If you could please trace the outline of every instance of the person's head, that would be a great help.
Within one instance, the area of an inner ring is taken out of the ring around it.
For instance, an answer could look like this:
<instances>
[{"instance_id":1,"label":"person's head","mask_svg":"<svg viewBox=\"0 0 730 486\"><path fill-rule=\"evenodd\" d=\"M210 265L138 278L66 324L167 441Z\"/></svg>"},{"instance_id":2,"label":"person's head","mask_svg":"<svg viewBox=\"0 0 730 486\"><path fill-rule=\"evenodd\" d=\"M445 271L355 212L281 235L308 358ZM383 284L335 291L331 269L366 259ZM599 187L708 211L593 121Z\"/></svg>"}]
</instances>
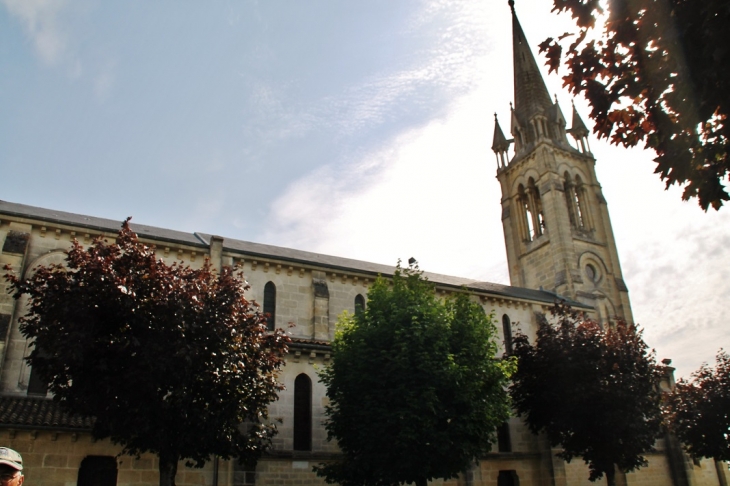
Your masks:
<instances>
[{"instance_id":1,"label":"person's head","mask_svg":"<svg viewBox=\"0 0 730 486\"><path fill-rule=\"evenodd\" d=\"M0 486L19 486L23 485L24 477L22 473L23 467L23 463L21 455L14 450L0 446Z\"/></svg>"}]
</instances>

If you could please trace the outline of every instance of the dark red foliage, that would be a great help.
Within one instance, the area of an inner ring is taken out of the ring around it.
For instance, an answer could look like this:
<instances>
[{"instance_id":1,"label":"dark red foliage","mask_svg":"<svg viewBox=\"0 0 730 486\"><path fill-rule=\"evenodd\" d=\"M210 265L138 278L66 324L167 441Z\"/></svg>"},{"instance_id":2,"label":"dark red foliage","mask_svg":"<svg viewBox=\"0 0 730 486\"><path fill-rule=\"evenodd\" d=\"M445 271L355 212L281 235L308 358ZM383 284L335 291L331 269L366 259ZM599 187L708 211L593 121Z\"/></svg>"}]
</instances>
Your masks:
<instances>
[{"instance_id":1,"label":"dark red foliage","mask_svg":"<svg viewBox=\"0 0 730 486\"><path fill-rule=\"evenodd\" d=\"M666 397L665 412L670 429L680 440L689 454L695 459L710 458L720 461L730 461L730 354L721 351L717 354L715 369L705 364L693 374L691 380L680 380L670 394Z\"/></svg>"},{"instance_id":2,"label":"dark red foliage","mask_svg":"<svg viewBox=\"0 0 730 486\"><path fill-rule=\"evenodd\" d=\"M594 132L616 144L633 146L643 142L644 146L655 151L656 171L668 186L676 183L684 186L683 200L697 197L701 207L719 209L730 197L725 186L730 168L730 125L726 122L730 111L730 8L725 0L612 0L609 4L608 19L598 41L585 34L596 26L596 20L603 12L597 0L554 0L554 11L569 11L578 26L577 35L565 35L556 40L551 37L540 45L541 52L545 52L550 70L557 70L562 62L568 73L562 77L571 93L584 95L592 107L590 116L594 121Z\"/></svg>"},{"instance_id":3,"label":"dark red foliage","mask_svg":"<svg viewBox=\"0 0 730 486\"><path fill-rule=\"evenodd\" d=\"M48 381L55 400L69 411L95 417L94 437L109 438L133 455L149 451L160 455L161 484L173 484L178 459L188 459L200 467L213 455L255 460L269 444L276 428L265 423L268 405L282 388L276 379L289 339L280 331L267 333L265 319L256 306L243 296L247 286L241 275L226 267L218 274L207 260L199 270L178 264L169 265L156 257L154 249L140 243L126 220L114 244L98 238L86 250L75 240L63 265L36 268L27 281L6 274L16 299L28 295L28 312L21 320L20 331L36 344L27 361Z\"/></svg>"},{"instance_id":4,"label":"dark red foliage","mask_svg":"<svg viewBox=\"0 0 730 486\"><path fill-rule=\"evenodd\" d=\"M591 481L607 475L610 485L613 481L614 465L626 473L647 464L643 454L650 451L661 430L660 397L658 386L661 373L636 327L619 322L605 328L575 312L567 305L557 303L551 311L558 322L554 326L543 316L540 322L535 343L531 343L526 335L518 334L514 341L514 355L519 363L510 390L515 409L534 433L545 432L552 446L562 448L561 457L568 461L580 456L589 465Z\"/></svg>"}]
</instances>

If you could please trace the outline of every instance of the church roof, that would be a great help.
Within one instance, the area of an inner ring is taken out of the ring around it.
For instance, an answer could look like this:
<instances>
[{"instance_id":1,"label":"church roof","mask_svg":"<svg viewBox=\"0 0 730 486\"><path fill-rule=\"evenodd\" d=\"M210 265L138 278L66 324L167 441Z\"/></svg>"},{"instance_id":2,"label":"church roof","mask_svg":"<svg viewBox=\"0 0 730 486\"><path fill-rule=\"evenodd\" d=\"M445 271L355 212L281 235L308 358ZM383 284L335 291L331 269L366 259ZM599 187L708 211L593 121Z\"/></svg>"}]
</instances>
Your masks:
<instances>
[{"instance_id":1,"label":"church roof","mask_svg":"<svg viewBox=\"0 0 730 486\"><path fill-rule=\"evenodd\" d=\"M45 428L59 430L69 430L90 431L94 424L94 418L69 413L62 410L59 403L49 399L44 398L5 396L0 396L0 427L9 428Z\"/></svg>"},{"instance_id":2,"label":"church roof","mask_svg":"<svg viewBox=\"0 0 730 486\"><path fill-rule=\"evenodd\" d=\"M393 266L295 249L228 238L223 238L223 250L253 257L277 260L294 264L311 265L333 270L355 272L369 275L375 277L379 275L388 276L393 274ZM3 214L23 219L29 221L38 220L53 224L86 228L90 230L111 233L117 233L122 225L119 221L42 208L4 201L0 200L0 220ZM424 276L437 285L458 288L465 287L472 290L491 294L500 297L532 301L551 304L561 297L549 291L529 289L453 276L424 272ZM203 248L209 248L212 235L205 233L189 233L151 226L132 223L130 228L143 238ZM576 307L587 308L584 304L568 301Z\"/></svg>"}]
</instances>

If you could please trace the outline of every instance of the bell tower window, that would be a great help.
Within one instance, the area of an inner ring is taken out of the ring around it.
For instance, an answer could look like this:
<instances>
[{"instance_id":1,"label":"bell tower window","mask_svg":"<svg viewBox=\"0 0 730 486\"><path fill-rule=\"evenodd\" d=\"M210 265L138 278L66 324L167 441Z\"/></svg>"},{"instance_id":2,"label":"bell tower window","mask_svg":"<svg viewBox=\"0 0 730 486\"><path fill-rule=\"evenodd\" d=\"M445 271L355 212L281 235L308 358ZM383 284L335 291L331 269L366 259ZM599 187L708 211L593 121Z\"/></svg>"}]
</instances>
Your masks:
<instances>
[{"instance_id":1,"label":"bell tower window","mask_svg":"<svg viewBox=\"0 0 730 486\"><path fill-rule=\"evenodd\" d=\"M576 182L575 182L573 194L575 202L575 206L577 211L577 223L580 228L586 228L585 212L584 193L584 188L581 180L579 176L576 176Z\"/></svg>"},{"instance_id":2,"label":"bell tower window","mask_svg":"<svg viewBox=\"0 0 730 486\"><path fill-rule=\"evenodd\" d=\"M571 177L567 170L564 175L564 191L571 223L576 228L586 230L592 229L592 225L590 222L589 212L587 206L587 192L584 184L580 176L576 175L574 181Z\"/></svg>"},{"instance_id":3,"label":"bell tower window","mask_svg":"<svg viewBox=\"0 0 730 486\"><path fill-rule=\"evenodd\" d=\"M530 207L530 211L532 219L532 240L543 234L545 226L543 209L539 191L533 178L530 178L528 182L528 198Z\"/></svg>"},{"instance_id":4,"label":"bell tower window","mask_svg":"<svg viewBox=\"0 0 730 486\"><path fill-rule=\"evenodd\" d=\"M531 241L533 232L531 224L532 222L531 214L527 194L523 185L521 183L518 188L517 201L519 212L518 225L521 236L524 241Z\"/></svg>"},{"instance_id":5,"label":"bell tower window","mask_svg":"<svg viewBox=\"0 0 730 486\"><path fill-rule=\"evenodd\" d=\"M518 188L517 201L520 215L518 221L520 233L524 241L533 241L544 233L545 226L544 215L539 191L533 178L529 178L527 190L521 183Z\"/></svg>"}]
</instances>

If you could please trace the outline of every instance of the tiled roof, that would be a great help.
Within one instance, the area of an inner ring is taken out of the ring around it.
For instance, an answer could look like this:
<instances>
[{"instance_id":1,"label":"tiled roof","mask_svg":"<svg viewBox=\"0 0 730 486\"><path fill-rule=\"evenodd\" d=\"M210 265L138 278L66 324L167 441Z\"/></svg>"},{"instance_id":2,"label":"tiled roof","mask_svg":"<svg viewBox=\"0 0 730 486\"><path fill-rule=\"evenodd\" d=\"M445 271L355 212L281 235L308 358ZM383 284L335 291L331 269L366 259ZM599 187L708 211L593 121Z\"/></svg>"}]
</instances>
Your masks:
<instances>
[{"instance_id":1,"label":"tiled roof","mask_svg":"<svg viewBox=\"0 0 730 486\"><path fill-rule=\"evenodd\" d=\"M342 271L351 271L369 275L374 277L378 275L391 276L394 270L393 266L288 248L251 242L229 238L224 238L223 247L230 252L252 256L268 258ZM35 207L0 200L0 214L86 228L107 232L117 232L122 224L118 221ZM459 288L464 287L471 290L484 292L499 297L527 300L550 304L563 297L547 290L536 290L465 278L424 272L424 276L437 285ZM211 235L204 233L188 233L133 223L130 228L141 237L187 245L202 247L208 247ZM590 308L579 302L566 299L573 306L579 308Z\"/></svg>"},{"instance_id":2,"label":"tiled roof","mask_svg":"<svg viewBox=\"0 0 730 486\"><path fill-rule=\"evenodd\" d=\"M90 430L95 422L93 418L68 413L62 410L59 404L51 399L24 397L0 396L0 427L10 428L10 427L64 429Z\"/></svg>"},{"instance_id":3,"label":"tiled roof","mask_svg":"<svg viewBox=\"0 0 730 486\"><path fill-rule=\"evenodd\" d=\"M116 234L120 229L123 218L114 220L42 208L4 201L0 200L0 214L5 214L23 218L34 219L51 223L76 226L98 231ZM200 247L204 247L208 244L201 241L194 234L151 226L138 224L132 221L130 227L141 237Z\"/></svg>"},{"instance_id":4,"label":"tiled roof","mask_svg":"<svg viewBox=\"0 0 730 486\"><path fill-rule=\"evenodd\" d=\"M291 345L295 347L298 345L308 345L326 347L330 347L331 343L329 341L319 340L304 338L291 337Z\"/></svg>"}]
</instances>

